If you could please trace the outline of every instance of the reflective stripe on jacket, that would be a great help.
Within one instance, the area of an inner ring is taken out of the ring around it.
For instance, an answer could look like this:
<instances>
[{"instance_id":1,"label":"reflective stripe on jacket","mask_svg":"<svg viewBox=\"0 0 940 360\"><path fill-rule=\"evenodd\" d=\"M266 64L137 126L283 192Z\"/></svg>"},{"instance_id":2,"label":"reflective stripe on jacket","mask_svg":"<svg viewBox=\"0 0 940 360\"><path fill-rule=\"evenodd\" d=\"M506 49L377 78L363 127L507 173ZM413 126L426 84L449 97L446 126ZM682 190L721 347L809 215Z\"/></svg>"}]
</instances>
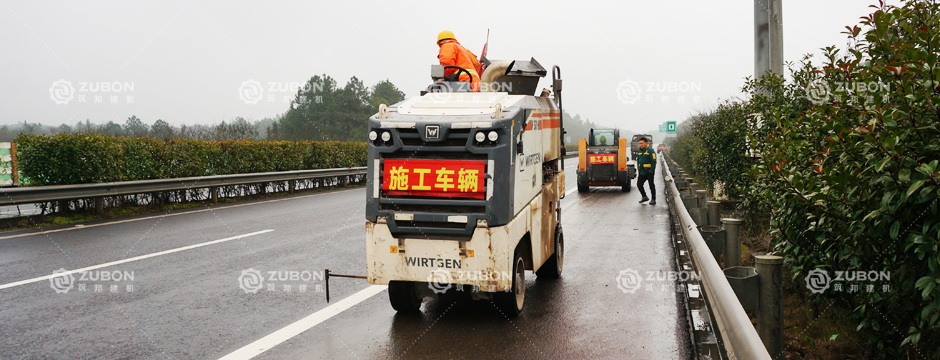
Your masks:
<instances>
[{"instance_id":1,"label":"reflective stripe on jacket","mask_svg":"<svg viewBox=\"0 0 940 360\"><path fill-rule=\"evenodd\" d=\"M636 156L636 162L639 174L647 174L651 172L655 172L656 162L656 153L649 146L645 150L641 149L638 150Z\"/></svg>"}]
</instances>

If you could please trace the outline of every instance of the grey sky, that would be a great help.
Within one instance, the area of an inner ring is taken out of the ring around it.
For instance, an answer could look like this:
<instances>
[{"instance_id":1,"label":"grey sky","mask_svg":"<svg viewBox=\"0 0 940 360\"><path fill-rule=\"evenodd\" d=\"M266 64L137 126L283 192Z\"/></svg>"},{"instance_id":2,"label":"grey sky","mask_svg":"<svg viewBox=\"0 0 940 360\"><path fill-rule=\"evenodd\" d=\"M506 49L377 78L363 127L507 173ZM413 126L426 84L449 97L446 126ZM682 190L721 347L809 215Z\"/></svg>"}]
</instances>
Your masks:
<instances>
[{"instance_id":1,"label":"grey sky","mask_svg":"<svg viewBox=\"0 0 940 360\"><path fill-rule=\"evenodd\" d=\"M753 1L622 1L589 3L582 1L541 1L443 6L441 2L284 1L280 2L211 1L84 2L3 1L0 8L0 124L28 121L54 125L90 119L94 122L122 121L134 114L149 124L160 118L173 124L218 122L240 116L255 120L285 112L291 91L278 91L291 83L302 83L315 74L329 74L342 85L353 75L370 85L387 78L412 97L429 84L430 65L437 62L436 34L443 29L453 30L460 42L478 55L490 28L490 59L527 59L533 56L548 68L555 63L563 68L565 110L605 125L640 131L655 129L660 122L684 120L689 114L712 107L721 99L737 95L745 77L753 73ZM784 0L784 51L787 62L829 45L845 46L844 25L858 24L858 18L870 12L868 0ZM264 97L255 104L247 104L239 97L239 87L248 79L262 83ZM67 104L58 104L50 97L50 87L60 79L70 82L75 91ZM640 84L642 97L631 105L618 99L617 87L628 80ZM134 91L84 92L79 83L130 83ZM648 92L649 82L666 92ZM670 83L689 92L668 91ZM102 103L95 103L95 95L102 95Z\"/></svg>"}]
</instances>

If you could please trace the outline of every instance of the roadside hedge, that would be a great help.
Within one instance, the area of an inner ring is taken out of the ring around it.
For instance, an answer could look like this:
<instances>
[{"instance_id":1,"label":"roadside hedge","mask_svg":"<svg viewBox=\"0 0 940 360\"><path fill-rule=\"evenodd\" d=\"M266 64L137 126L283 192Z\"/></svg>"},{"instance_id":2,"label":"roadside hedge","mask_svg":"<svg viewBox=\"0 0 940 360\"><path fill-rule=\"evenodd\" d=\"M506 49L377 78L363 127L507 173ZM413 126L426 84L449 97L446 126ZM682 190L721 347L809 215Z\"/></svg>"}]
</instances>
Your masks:
<instances>
[{"instance_id":1,"label":"roadside hedge","mask_svg":"<svg viewBox=\"0 0 940 360\"><path fill-rule=\"evenodd\" d=\"M77 184L230 174L366 166L367 144L363 142L271 141L238 140L226 141L211 141L182 139L164 140L142 137L115 137L92 134L61 134L53 136L20 134L16 139L18 167L31 186Z\"/></svg>"},{"instance_id":2,"label":"roadside hedge","mask_svg":"<svg viewBox=\"0 0 940 360\"><path fill-rule=\"evenodd\" d=\"M731 102L693 120L690 133L679 138L672 148L674 157L684 156L694 163L693 169L705 178L724 180L756 210L770 212L774 251L785 257L785 266L796 289L808 289L802 295L819 305L825 302L851 311L851 318L868 343L868 358L940 359L940 163L940 3L908 0L897 6L880 4L856 26L845 27L850 46L845 52L833 47L824 49L822 64L814 65L809 58L791 66L792 79L770 76L749 80L743 89L750 95L746 101ZM889 274L877 281L838 279L839 272ZM752 150L759 155L749 159L744 150ZM746 171L750 178L736 177Z\"/></svg>"}]
</instances>

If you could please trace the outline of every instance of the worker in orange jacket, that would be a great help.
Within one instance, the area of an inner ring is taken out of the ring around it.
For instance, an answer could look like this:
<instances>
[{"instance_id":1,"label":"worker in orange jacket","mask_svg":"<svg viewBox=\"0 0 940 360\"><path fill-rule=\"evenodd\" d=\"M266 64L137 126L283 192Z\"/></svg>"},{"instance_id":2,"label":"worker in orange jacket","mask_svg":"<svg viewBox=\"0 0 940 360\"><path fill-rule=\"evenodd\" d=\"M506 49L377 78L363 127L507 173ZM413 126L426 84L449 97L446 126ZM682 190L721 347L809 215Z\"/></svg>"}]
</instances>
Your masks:
<instances>
[{"instance_id":1,"label":"worker in orange jacket","mask_svg":"<svg viewBox=\"0 0 940 360\"><path fill-rule=\"evenodd\" d=\"M478 92L480 88L480 77L476 70L480 63L475 55L460 44L455 38L454 34L450 31L445 30L439 33L437 42L440 48L440 51L438 56L440 65L447 65L458 66L465 69L470 73L469 78L466 73L460 72L459 81L470 81L474 92ZM458 71L457 69L446 69L444 74L449 76Z\"/></svg>"}]
</instances>

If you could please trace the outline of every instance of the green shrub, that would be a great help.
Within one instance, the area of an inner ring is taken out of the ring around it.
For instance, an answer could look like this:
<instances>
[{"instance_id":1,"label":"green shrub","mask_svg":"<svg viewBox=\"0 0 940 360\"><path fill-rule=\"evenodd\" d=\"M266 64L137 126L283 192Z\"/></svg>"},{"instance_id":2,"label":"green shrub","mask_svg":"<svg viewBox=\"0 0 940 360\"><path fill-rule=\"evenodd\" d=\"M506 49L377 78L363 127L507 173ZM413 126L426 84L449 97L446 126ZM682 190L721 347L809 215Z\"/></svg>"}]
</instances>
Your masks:
<instances>
[{"instance_id":1,"label":"green shrub","mask_svg":"<svg viewBox=\"0 0 940 360\"><path fill-rule=\"evenodd\" d=\"M20 170L31 185L59 185L215 175L364 166L366 162L367 143L355 142L273 141L236 140L226 141L210 141L179 139L163 141L151 138L114 137L91 134L62 134L51 136L20 134L16 140L18 152L17 157Z\"/></svg>"},{"instance_id":2,"label":"green shrub","mask_svg":"<svg viewBox=\"0 0 940 360\"><path fill-rule=\"evenodd\" d=\"M846 27L851 45L846 53L827 47L823 66L816 66L806 59L793 72L792 82L775 75L749 81L745 87L751 98L745 103L730 103L692 120L691 130L672 145L671 156L696 175L715 180L726 169L745 169L750 176L734 186L757 208L771 210L775 250L785 257L785 266L799 289L806 289L805 278L814 269L826 270L834 278L834 271L890 272L888 282L860 283L858 292L830 290L804 294L819 304L824 298L850 310L859 330L868 340L870 357L940 358L940 196L940 3L909 0L899 7L880 5L857 26ZM761 157L746 167L739 155L746 147L758 151ZM749 118L747 112L760 113L761 117ZM877 286L871 293L865 287L871 283Z\"/></svg>"},{"instance_id":3,"label":"green shrub","mask_svg":"<svg viewBox=\"0 0 940 360\"><path fill-rule=\"evenodd\" d=\"M871 28L860 38L861 28L852 26L848 33L855 45L843 56L833 48L826 49L826 62L820 69L807 64L796 72L796 88L778 89L776 94L791 94L804 99L765 114L763 146L767 151L757 171L758 179L766 181L762 194L775 211L772 225L778 229L779 250L787 256L787 265L796 281L802 281L809 271L818 268L834 271L882 271L891 273L890 291L828 292L819 295L837 300L851 308L859 329L868 330L870 343L878 354L932 358L940 357L940 216L937 203L940 175L937 168L940 157L940 131L937 60L940 53L940 37L935 33L940 27L940 5L911 1L900 7L884 6L860 24ZM756 102L766 101L770 96L754 98ZM755 89L769 86L764 79ZM860 83L867 91L857 90Z\"/></svg>"}]
</instances>

